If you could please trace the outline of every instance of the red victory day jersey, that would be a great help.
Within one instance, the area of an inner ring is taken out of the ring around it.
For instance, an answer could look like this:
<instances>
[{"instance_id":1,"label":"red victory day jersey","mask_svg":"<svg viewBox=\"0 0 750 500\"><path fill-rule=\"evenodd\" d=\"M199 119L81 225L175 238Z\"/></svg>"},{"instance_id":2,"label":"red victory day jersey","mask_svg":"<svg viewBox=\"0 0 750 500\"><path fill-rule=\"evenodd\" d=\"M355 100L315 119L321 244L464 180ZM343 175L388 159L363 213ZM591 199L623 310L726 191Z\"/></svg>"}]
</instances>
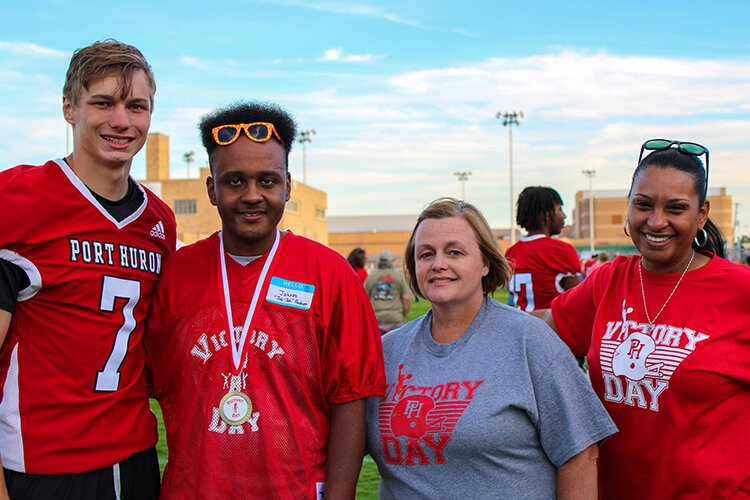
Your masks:
<instances>
[{"instance_id":1,"label":"red victory day jersey","mask_svg":"<svg viewBox=\"0 0 750 500\"><path fill-rule=\"evenodd\" d=\"M509 284L509 290L513 295L515 303L519 308L528 312L536 310L549 308L553 299L563 292L560 282L564 277L579 274L580 264L577 252L574 247L565 242L541 234L527 237L522 239L507 250L505 254L513 270L513 274Z\"/></svg>"},{"instance_id":2,"label":"red victory day jersey","mask_svg":"<svg viewBox=\"0 0 750 500\"><path fill-rule=\"evenodd\" d=\"M601 267L579 285L554 300L552 309L561 337L576 355L587 355L592 383L620 431L601 447L599 461L600 498L679 499L744 498L750 496L750 431L746 417L750 408L750 309L746 300L750 295L750 268L733 264L715 256L705 266L687 273L653 327L647 324L638 272L639 257L621 257ZM677 283L680 274L663 275L642 270L649 314L656 315Z\"/></svg>"},{"instance_id":3,"label":"red victory day jersey","mask_svg":"<svg viewBox=\"0 0 750 500\"><path fill-rule=\"evenodd\" d=\"M132 215L120 223L110 216L62 159L39 166L20 166L0 173L0 257L22 267L32 284L20 292L6 340L0 350L0 381L3 387L0 408L0 450L4 467L17 471L38 474L78 473L107 467L154 445L157 438L155 419L149 408L144 374L143 321L149 307L149 298L160 271L163 258L176 247L175 217L169 208L152 193L144 189L144 204Z\"/></svg>"},{"instance_id":4,"label":"red victory day jersey","mask_svg":"<svg viewBox=\"0 0 750 500\"><path fill-rule=\"evenodd\" d=\"M165 271L156 292L145 346L154 372L154 392L163 408L170 459L163 475L162 498L229 498L238 495L254 498L314 498L324 484L330 406L384 393L385 381L379 329L364 289L344 258L314 241L287 232L281 241L259 296L258 304L241 357L241 371L234 370L223 296L217 234L175 253L166 263ZM243 266L228 257L226 261L234 328L238 338L260 273L268 255ZM247 394L252 404L247 422L230 426L220 416L220 401L232 389Z\"/></svg>"}]
</instances>

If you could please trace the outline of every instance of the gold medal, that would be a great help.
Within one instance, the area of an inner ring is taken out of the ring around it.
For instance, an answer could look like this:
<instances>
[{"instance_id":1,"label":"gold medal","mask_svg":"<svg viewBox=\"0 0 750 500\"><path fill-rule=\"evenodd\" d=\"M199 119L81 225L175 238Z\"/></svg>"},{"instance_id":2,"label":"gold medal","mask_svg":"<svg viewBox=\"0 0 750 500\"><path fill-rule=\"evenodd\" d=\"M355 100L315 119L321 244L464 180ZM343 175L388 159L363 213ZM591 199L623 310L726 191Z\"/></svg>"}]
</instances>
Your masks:
<instances>
[{"instance_id":1,"label":"gold medal","mask_svg":"<svg viewBox=\"0 0 750 500\"><path fill-rule=\"evenodd\" d=\"M221 400L219 406L220 416L225 423L235 426L243 424L249 420L252 412L252 404L250 398L245 394L235 390L227 393Z\"/></svg>"}]
</instances>

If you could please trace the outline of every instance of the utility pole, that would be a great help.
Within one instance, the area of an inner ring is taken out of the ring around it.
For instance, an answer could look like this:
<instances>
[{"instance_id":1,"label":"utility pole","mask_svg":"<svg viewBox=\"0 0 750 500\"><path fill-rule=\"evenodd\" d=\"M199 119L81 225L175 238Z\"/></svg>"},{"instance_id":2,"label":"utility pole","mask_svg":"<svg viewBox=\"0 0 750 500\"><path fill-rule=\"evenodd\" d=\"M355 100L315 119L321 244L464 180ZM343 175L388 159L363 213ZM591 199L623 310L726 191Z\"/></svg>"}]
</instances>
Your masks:
<instances>
[{"instance_id":1,"label":"utility pole","mask_svg":"<svg viewBox=\"0 0 750 500\"><path fill-rule=\"evenodd\" d=\"M190 171L190 167L194 160L195 152L193 151L189 151L183 154L183 160L186 162L187 166L187 178L191 178Z\"/></svg>"},{"instance_id":2,"label":"utility pole","mask_svg":"<svg viewBox=\"0 0 750 500\"><path fill-rule=\"evenodd\" d=\"M508 126L509 136L509 190L510 220L511 245L515 243L515 227L516 223L515 218L515 204L513 184L513 167L512 144L512 129L513 125L520 125L519 119L524 118L524 113L521 111L515 111L511 112L496 112L496 118L503 120L503 126Z\"/></svg>"},{"instance_id":3,"label":"utility pole","mask_svg":"<svg viewBox=\"0 0 750 500\"><path fill-rule=\"evenodd\" d=\"M307 181L306 172L307 171L306 164L306 144L307 144L312 142L312 136L316 134L316 132L314 129L312 129L299 132L300 137L297 141L302 144L303 148L303 183L307 185Z\"/></svg>"},{"instance_id":4,"label":"utility pole","mask_svg":"<svg viewBox=\"0 0 750 500\"><path fill-rule=\"evenodd\" d=\"M595 241L594 218L594 201L593 182L593 178L596 172L595 169L585 169L581 172L588 177L589 183L589 216L590 250L593 255L595 248Z\"/></svg>"},{"instance_id":5,"label":"utility pole","mask_svg":"<svg viewBox=\"0 0 750 500\"><path fill-rule=\"evenodd\" d=\"M739 229L739 220L738 215L739 211L740 203L736 202L734 204L734 214L733 229L735 242L736 246L735 250L736 258L739 259L741 258L742 250L741 241L742 241Z\"/></svg>"},{"instance_id":6,"label":"utility pole","mask_svg":"<svg viewBox=\"0 0 750 500\"><path fill-rule=\"evenodd\" d=\"M465 182L468 181L468 177L473 173L470 171L458 171L453 173L455 174L461 183L461 199L465 201Z\"/></svg>"}]
</instances>

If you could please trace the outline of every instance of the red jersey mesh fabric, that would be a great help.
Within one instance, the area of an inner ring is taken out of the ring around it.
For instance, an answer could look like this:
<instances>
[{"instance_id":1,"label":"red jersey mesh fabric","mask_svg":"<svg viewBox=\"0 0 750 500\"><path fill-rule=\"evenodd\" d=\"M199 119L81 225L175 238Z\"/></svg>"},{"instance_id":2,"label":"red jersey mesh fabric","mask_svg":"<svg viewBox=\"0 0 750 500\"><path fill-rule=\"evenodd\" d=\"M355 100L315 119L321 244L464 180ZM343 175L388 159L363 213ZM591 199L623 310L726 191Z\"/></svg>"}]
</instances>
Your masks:
<instances>
[{"instance_id":1,"label":"red jersey mesh fabric","mask_svg":"<svg viewBox=\"0 0 750 500\"><path fill-rule=\"evenodd\" d=\"M324 483L330 404L344 403L383 392L384 380L379 330L363 288L343 257L314 242L287 232L271 265L241 357L240 370L234 368L223 303L216 235L179 251L166 265L165 278L159 285L147 338L147 347L154 374L154 392L163 408L170 455L163 481L163 498L224 498L238 494L259 498L307 498L315 496L317 482ZM227 257L227 269L235 330L239 336L261 270L267 256L243 266ZM219 416L219 403L232 387L240 389L253 403L248 421L238 425L228 425ZM283 280L282 286L299 287L314 291L298 300L295 307L278 300L280 296L270 284L272 279Z\"/></svg>"}]
</instances>

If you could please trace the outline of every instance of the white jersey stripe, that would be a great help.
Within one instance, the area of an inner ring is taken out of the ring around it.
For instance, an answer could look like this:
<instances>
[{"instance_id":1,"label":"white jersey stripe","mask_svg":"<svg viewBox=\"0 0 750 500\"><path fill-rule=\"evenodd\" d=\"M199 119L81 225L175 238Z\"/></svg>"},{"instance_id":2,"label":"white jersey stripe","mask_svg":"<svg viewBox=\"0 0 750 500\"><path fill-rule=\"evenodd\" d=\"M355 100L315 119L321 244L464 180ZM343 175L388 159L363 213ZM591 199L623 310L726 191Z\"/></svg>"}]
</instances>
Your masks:
<instances>
[{"instance_id":1,"label":"white jersey stripe","mask_svg":"<svg viewBox=\"0 0 750 500\"><path fill-rule=\"evenodd\" d=\"M0 249L0 258L9 262L21 268L27 276L30 282L29 286L18 292L17 301L24 301L32 298L42 288L42 278L40 273L36 266L30 261L13 251L5 249Z\"/></svg>"},{"instance_id":2,"label":"white jersey stripe","mask_svg":"<svg viewBox=\"0 0 750 500\"><path fill-rule=\"evenodd\" d=\"M18 345L14 345L3 390L3 397L0 403L0 452L3 467L19 472L25 472L25 464L19 404L19 397L18 382L19 378L18 355Z\"/></svg>"}]
</instances>

